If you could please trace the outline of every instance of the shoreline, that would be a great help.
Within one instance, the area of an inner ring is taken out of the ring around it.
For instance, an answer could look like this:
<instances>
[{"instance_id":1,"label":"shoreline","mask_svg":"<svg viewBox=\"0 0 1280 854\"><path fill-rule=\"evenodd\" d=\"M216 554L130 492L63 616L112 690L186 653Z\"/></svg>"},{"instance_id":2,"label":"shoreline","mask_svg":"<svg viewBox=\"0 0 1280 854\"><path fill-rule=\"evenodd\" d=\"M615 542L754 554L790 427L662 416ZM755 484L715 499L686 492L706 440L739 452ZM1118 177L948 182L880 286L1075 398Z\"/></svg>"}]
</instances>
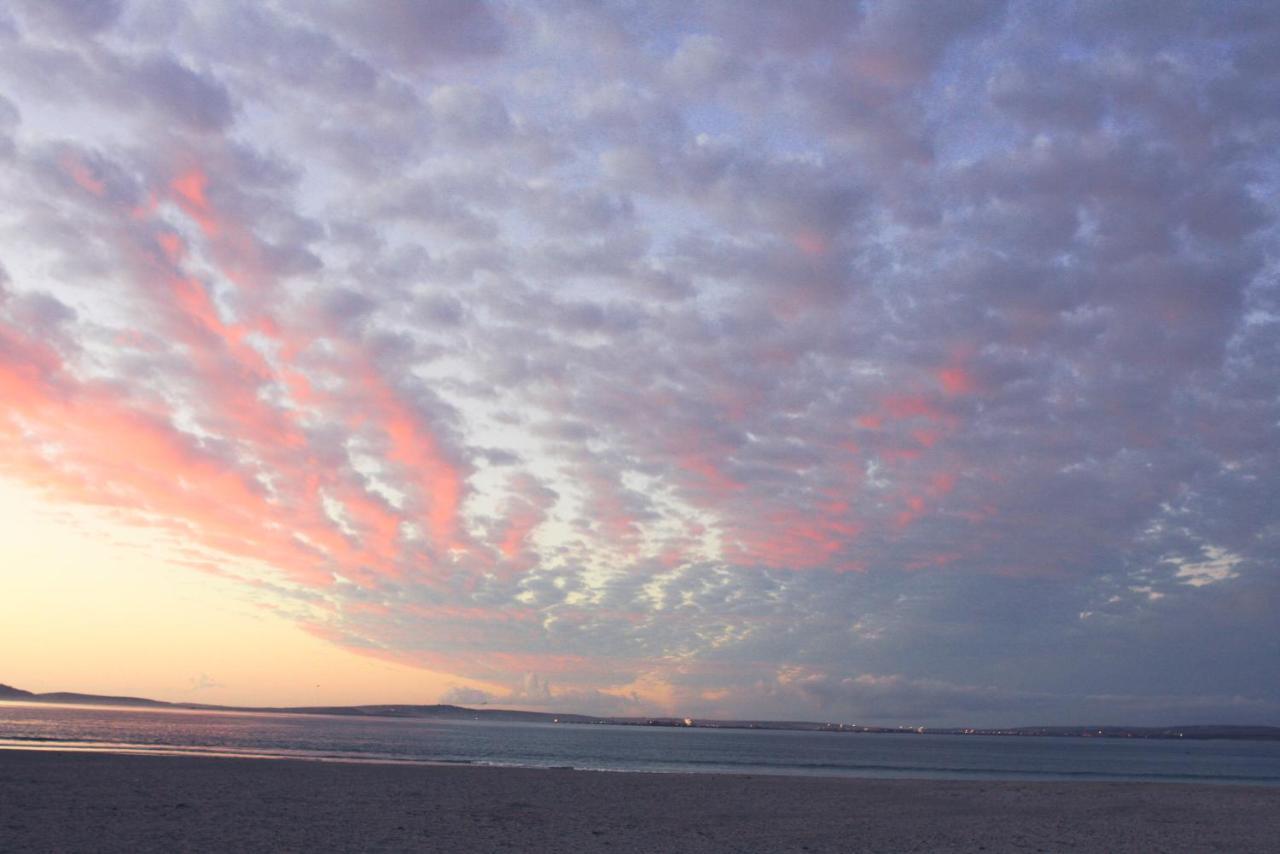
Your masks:
<instances>
[{"instance_id":1,"label":"shoreline","mask_svg":"<svg viewBox=\"0 0 1280 854\"><path fill-rule=\"evenodd\" d=\"M1185 850L1267 851L1280 836L1280 789L1260 786L1155 783L898 780L762 775L631 773L484 766L324 762L284 758L269 762L232 758L11 749L0 752L0 850L170 851L175 850L401 850L820 851L1060 850L1070 848L1116 851Z\"/></svg>"},{"instance_id":2,"label":"shoreline","mask_svg":"<svg viewBox=\"0 0 1280 854\"><path fill-rule=\"evenodd\" d=\"M1204 775L1184 775L1148 776L1083 772L1072 774L1065 773L973 772L917 771L869 767L857 770L863 773L809 772L767 769L752 765L736 770L718 767L656 768L583 767L571 765L539 765L471 760L347 754L327 754L307 751L275 752L192 746L97 742L74 742L51 739L0 738L0 756L9 751L46 753L99 754L126 756L230 759L421 767L468 767L622 774L689 776L695 777L734 776L838 780L993 783L1052 783L1143 784L1185 786L1245 786L1280 790L1280 781L1270 777L1216 777Z\"/></svg>"},{"instance_id":3,"label":"shoreline","mask_svg":"<svg viewBox=\"0 0 1280 854\"><path fill-rule=\"evenodd\" d=\"M547 713L510 709L483 709L448 707L466 714L404 714L404 709L427 708L409 704L383 704L348 706L282 707L223 706L57 692L24 696L0 695L0 706L51 707L89 710L185 714L248 715L275 717L365 718L379 720L541 724L571 726L618 726L622 727L767 732L821 732L842 735L918 735L1014 738L1073 738L1152 741L1280 741L1280 727L1267 725L1199 724L1170 726L1072 725L989 727L899 727L808 721L742 721L666 718L633 719L589 716L575 713ZM53 696L79 698L75 700L48 699Z\"/></svg>"}]
</instances>

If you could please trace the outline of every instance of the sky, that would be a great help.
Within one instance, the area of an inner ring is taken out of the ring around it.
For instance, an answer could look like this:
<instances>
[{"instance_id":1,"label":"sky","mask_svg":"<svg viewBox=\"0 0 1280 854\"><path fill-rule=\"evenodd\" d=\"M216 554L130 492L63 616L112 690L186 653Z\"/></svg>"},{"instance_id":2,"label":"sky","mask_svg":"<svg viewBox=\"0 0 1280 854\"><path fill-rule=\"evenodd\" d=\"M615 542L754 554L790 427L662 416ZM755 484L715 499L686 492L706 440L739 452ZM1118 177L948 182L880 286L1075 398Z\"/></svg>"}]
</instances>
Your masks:
<instances>
[{"instance_id":1,"label":"sky","mask_svg":"<svg viewBox=\"0 0 1280 854\"><path fill-rule=\"evenodd\" d=\"M17 0L0 8L0 681L32 690L77 690L235 704L446 702L609 714L779 718L918 725L1280 723L1280 52L1280 8L1274 2L617 2Z\"/></svg>"}]
</instances>

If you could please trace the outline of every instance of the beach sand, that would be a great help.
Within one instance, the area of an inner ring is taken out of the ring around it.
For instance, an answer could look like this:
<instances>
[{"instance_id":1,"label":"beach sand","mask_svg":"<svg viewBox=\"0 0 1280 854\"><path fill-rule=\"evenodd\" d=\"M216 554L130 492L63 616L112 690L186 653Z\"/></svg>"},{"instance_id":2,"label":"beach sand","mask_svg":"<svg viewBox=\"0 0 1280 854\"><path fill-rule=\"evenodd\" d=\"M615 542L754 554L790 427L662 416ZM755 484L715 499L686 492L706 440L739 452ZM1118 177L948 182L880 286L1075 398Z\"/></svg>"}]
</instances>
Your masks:
<instances>
[{"instance_id":1,"label":"beach sand","mask_svg":"<svg viewBox=\"0 0 1280 854\"><path fill-rule=\"evenodd\" d=\"M392 765L4 750L0 752L0 851L433 851L606 851L619 852L914 851L1193 851L1280 851L1280 789L1224 785L914 781L752 776L639 774L508 768Z\"/></svg>"}]
</instances>

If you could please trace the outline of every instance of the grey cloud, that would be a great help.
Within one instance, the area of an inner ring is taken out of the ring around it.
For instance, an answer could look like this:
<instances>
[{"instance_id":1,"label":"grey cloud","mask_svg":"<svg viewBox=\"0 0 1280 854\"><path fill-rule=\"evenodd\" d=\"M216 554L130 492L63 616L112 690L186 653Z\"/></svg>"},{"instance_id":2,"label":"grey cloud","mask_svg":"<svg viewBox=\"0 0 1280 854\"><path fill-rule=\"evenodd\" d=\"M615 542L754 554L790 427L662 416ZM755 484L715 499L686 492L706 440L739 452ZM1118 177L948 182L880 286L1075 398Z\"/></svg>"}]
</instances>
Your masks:
<instances>
[{"instance_id":1,"label":"grey cloud","mask_svg":"<svg viewBox=\"0 0 1280 854\"><path fill-rule=\"evenodd\" d=\"M664 73L670 77L675 85L693 88L699 91L713 90L723 81L745 71L745 65L722 38L704 33L699 33L685 37L664 68Z\"/></svg>"},{"instance_id":2,"label":"grey cloud","mask_svg":"<svg viewBox=\"0 0 1280 854\"><path fill-rule=\"evenodd\" d=\"M358 324L375 309L376 303L366 295L350 289L339 288L330 291L325 295L321 310L327 322L337 326L352 324Z\"/></svg>"},{"instance_id":3,"label":"grey cloud","mask_svg":"<svg viewBox=\"0 0 1280 854\"><path fill-rule=\"evenodd\" d=\"M160 55L141 62L132 72L130 78L137 90L166 115L195 130L204 132L224 130L231 122L234 114L232 101L225 87L215 79L187 67L171 56Z\"/></svg>"},{"instance_id":4,"label":"grey cloud","mask_svg":"<svg viewBox=\"0 0 1280 854\"><path fill-rule=\"evenodd\" d=\"M385 218L393 217L421 223L458 238L474 240L491 240L498 236L498 226L491 217L477 212L467 193L449 185L453 182L435 180L412 180L400 183L388 193L388 199L379 212Z\"/></svg>"},{"instance_id":5,"label":"grey cloud","mask_svg":"<svg viewBox=\"0 0 1280 854\"><path fill-rule=\"evenodd\" d=\"M419 311L422 318L432 325L441 325L451 327L460 326L467 318L467 309L464 303L452 295L444 294L437 294L426 298L420 304Z\"/></svg>"},{"instance_id":6,"label":"grey cloud","mask_svg":"<svg viewBox=\"0 0 1280 854\"><path fill-rule=\"evenodd\" d=\"M716 30L724 33L742 48L770 49L792 54L803 54L814 50L836 48L864 18L861 5L837 0L799 0L784 8L757 4L747 8L730 0L706 4L707 23Z\"/></svg>"},{"instance_id":7,"label":"grey cloud","mask_svg":"<svg viewBox=\"0 0 1280 854\"><path fill-rule=\"evenodd\" d=\"M0 158L8 158L13 156L16 151L16 143L13 137L21 121L21 116L16 106L9 100L0 95Z\"/></svg>"},{"instance_id":8,"label":"grey cloud","mask_svg":"<svg viewBox=\"0 0 1280 854\"><path fill-rule=\"evenodd\" d=\"M447 61L490 56L501 50L507 38L504 24L489 3L464 0L430 0L416 3L411 0L390 0L372 9L353 7L343 3L327 3L318 14L355 36L361 48L371 60L388 58L397 65L412 69Z\"/></svg>"},{"instance_id":9,"label":"grey cloud","mask_svg":"<svg viewBox=\"0 0 1280 854\"><path fill-rule=\"evenodd\" d=\"M12 133L20 124L21 120L21 115L19 109L10 99L0 96L0 129L8 133Z\"/></svg>"},{"instance_id":10,"label":"grey cloud","mask_svg":"<svg viewBox=\"0 0 1280 854\"><path fill-rule=\"evenodd\" d=\"M378 97L382 81L379 67L354 55L339 42L329 28L312 26L289 15L287 9L256 3L228 3L202 11L199 22L189 16L173 26L196 51L218 57L219 62L251 77L269 73L276 84L333 99ZM261 95L272 100L281 97L283 93L268 90Z\"/></svg>"},{"instance_id":11,"label":"grey cloud","mask_svg":"<svg viewBox=\"0 0 1280 854\"><path fill-rule=\"evenodd\" d=\"M40 25L50 28L56 32L71 35L82 36L93 35L111 27L120 16L123 6L122 0L39 0L19 4L25 14Z\"/></svg>"},{"instance_id":12,"label":"grey cloud","mask_svg":"<svg viewBox=\"0 0 1280 854\"><path fill-rule=\"evenodd\" d=\"M999 70L988 80L987 87L993 104L1015 115L1033 127L1062 127L1082 131L1094 127L1103 118L1105 103L1099 84L1087 68L1078 63L1057 63L1033 68L1024 65Z\"/></svg>"},{"instance_id":13,"label":"grey cloud","mask_svg":"<svg viewBox=\"0 0 1280 854\"><path fill-rule=\"evenodd\" d=\"M427 98L437 131L453 142L469 146L488 145L502 142L512 132L512 122L501 100L492 93L474 87L458 86L440 86L433 90Z\"/></svg>"},{"instance_id":14,"label":"grey cloud","mask_svg":"<svg viewBox=\"0 0 1280 854\"><path fill-rule=\"evenodd\" d=\"M969 0L949 4L941 8L930 8L902 0L880 0L869 5L864 24L858 31L859 46L879 67L876 72L901 76L901 82L913 81L923 77L935 68L949 48L958 40L976 31L997 24L1006 5L1005 0Z\"/></svg>"},{"instance_id":15,"label":"grey cloud","mask_svg":"<svg viewBox=\"0 0 1280 854\"><path fill-rule=\"evenodd\" d=\"M75 320L77 312L48 293L26 292L12 299L8 307L13 317L25 327L47 337L55 337L57 327Z\"/></svg>"}]
</instances>

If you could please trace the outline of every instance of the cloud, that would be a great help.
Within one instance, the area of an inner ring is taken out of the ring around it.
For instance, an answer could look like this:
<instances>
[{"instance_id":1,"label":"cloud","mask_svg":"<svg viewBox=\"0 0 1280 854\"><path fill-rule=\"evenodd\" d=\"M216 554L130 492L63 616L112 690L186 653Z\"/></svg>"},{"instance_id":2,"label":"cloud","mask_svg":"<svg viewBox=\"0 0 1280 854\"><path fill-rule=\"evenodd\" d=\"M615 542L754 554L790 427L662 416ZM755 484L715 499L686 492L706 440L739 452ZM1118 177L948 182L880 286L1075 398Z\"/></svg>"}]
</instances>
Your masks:
<instances>
[{"instance_id":1,"label":"cloud","mask_svg":"<svg viewBox=\"0 0 1280 854\"><path fill-rule=\"evenodd\" d=\"M143 61L130 75L130 81L137 92L143 95L167 116L198 131L223 130L232 120L233 110L231 101L226 89L215 80L189 69L171 57L161 55Z\"/></svg>"},{"instance_id":2,"label":"cloud","mask_svg":"<svg viewBox=\"0 0 1280 854\"><path fill-rule=\"evenodd\" d=\"M227 687L206 674L202 672L197 676L190 677L188 681L190 691L202 691L206 690Z\"/></svg>"},{"instance_id":3,"label":"cloud","mask_svg":"<svg viewBox=\"0 0 1280 854\"><path fill-rule=\"evenodd\" d=\"M1046 12L1018 4L803 3L778 11L711 1L646 7L445 3L293 8L261 3L166 11L144 3L27 5L0 23L3 299L0 304L3 475L66 502L90 503L185 542L272 608L334 644L491 683L493 700L548 708L782 715L908 715L1014 724L1061 709L1118 722L1165 722L1162 707L1206 718L1271 714L1276 591L1277 333L1275 148L1280 71L1267 51L1280 23L1270 8L1172 9L1154 19L1137 4L1064 3Z\"/></svg>"},{"instance_id":4,"label":"cloud","mask_svg":"<svg viewBox=\"0 0 1280 854\"><path fill-rule=\"evenodd\" d=\"M9 100L0 95L0 157L11 157L17 149L12 138L21 121L21 117L18 108Z\"/></svg>"},{"instance_id":5,"label":"cloud","mask_svg":"<svg viewBox=\"0 0 1280 854\"><path fill-rule=\"evenodd\" d=\"M37 24L48 27L57 32L82 36L93 35L111 27L120 16L123 6L122 0L49 0L49 2L25 2L19 4L24 14Z\"/></svg>"},{"instance_id":6,"label":"cloud","mask_svg":"<svg viewBox=\"0 0 1280 854\"><path fill-rule=\"evenodd\" d=\"M489 703L492 698L488 692L478 689L461 686L455 686L441 695L440 702L446 704L458 704L466 706L485 705Z\"/></svg>"},{"instance_id":7,"label":"cloud","mask_svg":"<svg viewBox=\"0 0 1280 854\"><path fill-rule=\"evenodd\" d=\"M373 9L357 9L342 3L322 4L316 15L352 35L372 60L387 59L394 64L412 69L436 63L494 54L502 48L506 40L505 26L490 3L464 0L428 0L424 2L409 0L390 0Z\"/></svg>"}]
</instances>

